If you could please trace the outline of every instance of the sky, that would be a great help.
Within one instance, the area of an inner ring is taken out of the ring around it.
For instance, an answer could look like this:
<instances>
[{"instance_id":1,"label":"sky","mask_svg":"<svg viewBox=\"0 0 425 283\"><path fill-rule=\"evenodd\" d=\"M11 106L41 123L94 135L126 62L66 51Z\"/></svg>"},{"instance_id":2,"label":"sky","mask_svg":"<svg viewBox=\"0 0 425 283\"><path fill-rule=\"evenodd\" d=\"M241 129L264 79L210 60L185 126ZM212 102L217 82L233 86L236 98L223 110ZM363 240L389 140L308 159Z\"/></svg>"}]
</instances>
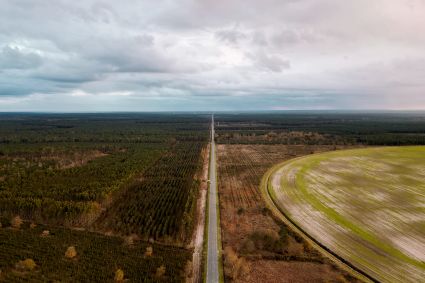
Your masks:
<instances>
[{"instance_id":1,"label":"sky","mask_svg":"<svg viewBox=\"0 0 425 283\"><path fill-rule=\"evenodd\" d=\"M357 109L425 110L425 0L177 0L100 1L86 0L0 0L0 111L86 112L109 111L205 111Z\"/></svg>"}]
</instances>

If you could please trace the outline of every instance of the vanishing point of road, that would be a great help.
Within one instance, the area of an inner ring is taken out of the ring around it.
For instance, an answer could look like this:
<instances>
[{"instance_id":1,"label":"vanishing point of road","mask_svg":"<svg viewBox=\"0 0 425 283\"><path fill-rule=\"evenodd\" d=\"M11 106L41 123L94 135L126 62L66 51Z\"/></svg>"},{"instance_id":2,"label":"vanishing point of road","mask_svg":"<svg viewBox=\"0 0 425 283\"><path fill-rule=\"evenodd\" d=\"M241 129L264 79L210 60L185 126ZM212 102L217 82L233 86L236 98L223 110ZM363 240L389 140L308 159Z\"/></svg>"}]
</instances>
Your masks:
<instances>
[{"instance_id":1,"label":"vanishing point of road","mask_svg":"<svg viewBox=\"0 0 425 283\"><path fill-rule=\"evenodd\" d=\"M208 237L207 258L207 262L206 283L219 283L219 269L220 253L219 251L220 247L218 235L219 231L218 223L217 204L217 194L216 171L215 143L214 138L214 116L212 116L211 129L211 146L210 150L211 152L210 156L209 173L210 185L209 183L208 206Z\"/></svg>"}]
</instances>

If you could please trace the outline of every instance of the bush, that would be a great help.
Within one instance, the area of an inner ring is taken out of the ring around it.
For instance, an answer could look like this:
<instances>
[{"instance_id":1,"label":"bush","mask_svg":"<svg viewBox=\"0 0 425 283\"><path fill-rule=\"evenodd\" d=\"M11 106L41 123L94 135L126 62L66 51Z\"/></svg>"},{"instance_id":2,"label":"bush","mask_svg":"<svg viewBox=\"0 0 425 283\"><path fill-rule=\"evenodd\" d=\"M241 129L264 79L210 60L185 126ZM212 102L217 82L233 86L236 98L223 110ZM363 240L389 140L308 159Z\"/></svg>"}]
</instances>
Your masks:
<instances>
[{"instance_id":1,"label":"bush","mask_svg":"<svg viewBox=\"0 0 425 283\"><path fill-rule=\"evenodd\" d=\"M282 250L284 246L285 241L281 241L281 238L275 232L266 230L261 230L263 231L257 231L253 233L249 236L249 238L254 244L256 248L260 250L264 250L272 252L277 252Z\"/></svg>"},{"instance_id":2,"label":"bush","mask_svg":"<svg viewBox=\"0 0 425 283\"><path fill-rule=\"evenodd\" d=\"M16 269L20 270L21 271L30 271L34 269L37 266L33 259L27 259L20 261L15 265Z\"/></svg>"},{"instance_id":3,"label":"bush","mask_svg":"<svg viewBox=\"0 0 425 283\"><path fill-rule=\"evenodd\" d=\"M166 269L164 265L161 265L161 266L157 268L156 272L155 277L160 278L161 278L165 275Z\"/></svg>"},{"instance_id":4,"label":"bush","mask_svg":"<svg viewBox=\"0 0 425 283\"><path fill-rule=\"evenodd\" d=\"M19 217L21 216L17 216L13 218L11 222L11 226L16 229L20 229L21 226L23 222L21 218Z\"/></svg>"},{"instance_id":5,"label":"bush","mask_svg":"<svg viewBox=\"0 0 425 283\"><path fill-rule=\"evenodd\" d=\"M269 215L271 215L271 212L269 208L265 207L264 206L261 210L261 213L266 216Z\"/></svg>"},{"instance_id":6,"label":"bush","mask_svg":"<svg viewBox=\"0 0 425 283\"><path fill-rule=\"evenodd\" d=\"M244 240L240 249L240 252L244 254L250 254L254 252L255 252L256 248L254 243L251 239L247 239L245 240Z\"/></svg>"},{"instance_id":7,"label":"bush","mask_svg":"<svg viewBox=\"0 0 425 283\"><path fill-rule=\"evenodd\" d=\"M77 252L74 246L69 246L71 247L68 247L65 253L65 257L71 259L76 257L77 256Z\"/></svg>"},{"instance_id":8,"label":"bush","mask_svg":"<svg viewBox=\"0 0 425 283\"><path fill-rule=\"evenodd\" d=\"M148 246L146 249L145 253L145 257L151 257L153 254L153 248L152 246Z\"/></svg>"},{"instance_id":9,"label":"bush","mask_svg":"<svg viewBox=\"0 0 425 283\"><path fill-rule=\"evenodd\" d=\"M130 246L134 245L134 240L132 236L128 236L124 238L124 240L125 244Z\"/></svg>"},{"instance_id":10,"label":"bush","mask_svg":"<svg viewBox=\"0 0 425 283\"><path fill-rule=\"evenodd\" d=\"M224 251L224 258L225 256L224 264L224 268L226 275L234 280L241 276L249 271L249 268L244 258L239 258L237 254L235 252L231 247L226 247Z\"/></svg>"},{"instance_id":11,"label":"bush","mask_svg":"<svg viewBox=\"0 0 425 283\"><path fill-rule=\"evenodd\" d=\"M284 225L280 225L280 227L279 236L282 242L287 243L288 239L288 235L289 235L287 227Z\"/></svg>"},{"instance_id":12,"label":"bush","mask_svg":"<svg viewBox=\"0 0 425 283\"><path fill-rule=\"evenodd\" d=\"M120 282L124 280L124 273L122 269L118 269L115 271L115 275L114 280L118 282Z\"/></svg>"}]
</instances>

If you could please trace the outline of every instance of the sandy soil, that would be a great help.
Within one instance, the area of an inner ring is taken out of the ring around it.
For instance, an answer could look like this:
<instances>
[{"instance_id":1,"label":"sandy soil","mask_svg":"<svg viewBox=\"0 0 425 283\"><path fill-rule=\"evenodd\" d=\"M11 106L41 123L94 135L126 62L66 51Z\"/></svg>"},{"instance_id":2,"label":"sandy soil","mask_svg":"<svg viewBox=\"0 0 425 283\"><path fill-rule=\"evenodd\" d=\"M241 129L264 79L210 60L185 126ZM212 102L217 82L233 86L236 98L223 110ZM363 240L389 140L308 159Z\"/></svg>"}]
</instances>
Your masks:
<instances>
[{"instance_id":1,"label":"sandy soil","mask_svg":"<svg viewBox=\"0 0 425 283\"><path fill-rule=\"evenodd\" d=\"M202 278L202 257L203 245L204 233L205 219L206 199L208 186L207 182L208 176L209 152L209 147L202 152L203 158L203 166L202 171L198 177L201 181L200 191L199 196L197 202L197 217L196 224L193 235L191 240L190 247L194 249L192 261L192 270L188 276L186 281L196 283L201 282Z\"/></svg>"}]
</instances>

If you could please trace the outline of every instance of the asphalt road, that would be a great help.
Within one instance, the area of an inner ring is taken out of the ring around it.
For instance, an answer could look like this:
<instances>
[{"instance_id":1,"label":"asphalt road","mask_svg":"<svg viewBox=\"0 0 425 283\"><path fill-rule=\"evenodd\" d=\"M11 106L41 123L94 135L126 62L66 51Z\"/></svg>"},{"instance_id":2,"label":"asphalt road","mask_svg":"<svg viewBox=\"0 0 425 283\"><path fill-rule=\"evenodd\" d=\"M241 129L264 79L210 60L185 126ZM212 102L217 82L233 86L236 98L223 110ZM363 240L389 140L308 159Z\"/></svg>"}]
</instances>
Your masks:
<instances>
[{"instance_id":1,"label":"asphalt road","mask_svg":"<svg viewBox=\"0 0 425 283\"><path fill-rule=\"evenodd\" d=\"M212 115L211 136L211 150L209 172L209 176L210 182L208 198L209 198L208 213L209 211L208 220L208 241L207 264L207 269L206 282L210 283L215 283L219 282L219 268L218 270L219 258L218 226L217 215L217 195L216 172L216 160L215 153L214 130L214 118Z\"/></svg>"}]
</instances>

